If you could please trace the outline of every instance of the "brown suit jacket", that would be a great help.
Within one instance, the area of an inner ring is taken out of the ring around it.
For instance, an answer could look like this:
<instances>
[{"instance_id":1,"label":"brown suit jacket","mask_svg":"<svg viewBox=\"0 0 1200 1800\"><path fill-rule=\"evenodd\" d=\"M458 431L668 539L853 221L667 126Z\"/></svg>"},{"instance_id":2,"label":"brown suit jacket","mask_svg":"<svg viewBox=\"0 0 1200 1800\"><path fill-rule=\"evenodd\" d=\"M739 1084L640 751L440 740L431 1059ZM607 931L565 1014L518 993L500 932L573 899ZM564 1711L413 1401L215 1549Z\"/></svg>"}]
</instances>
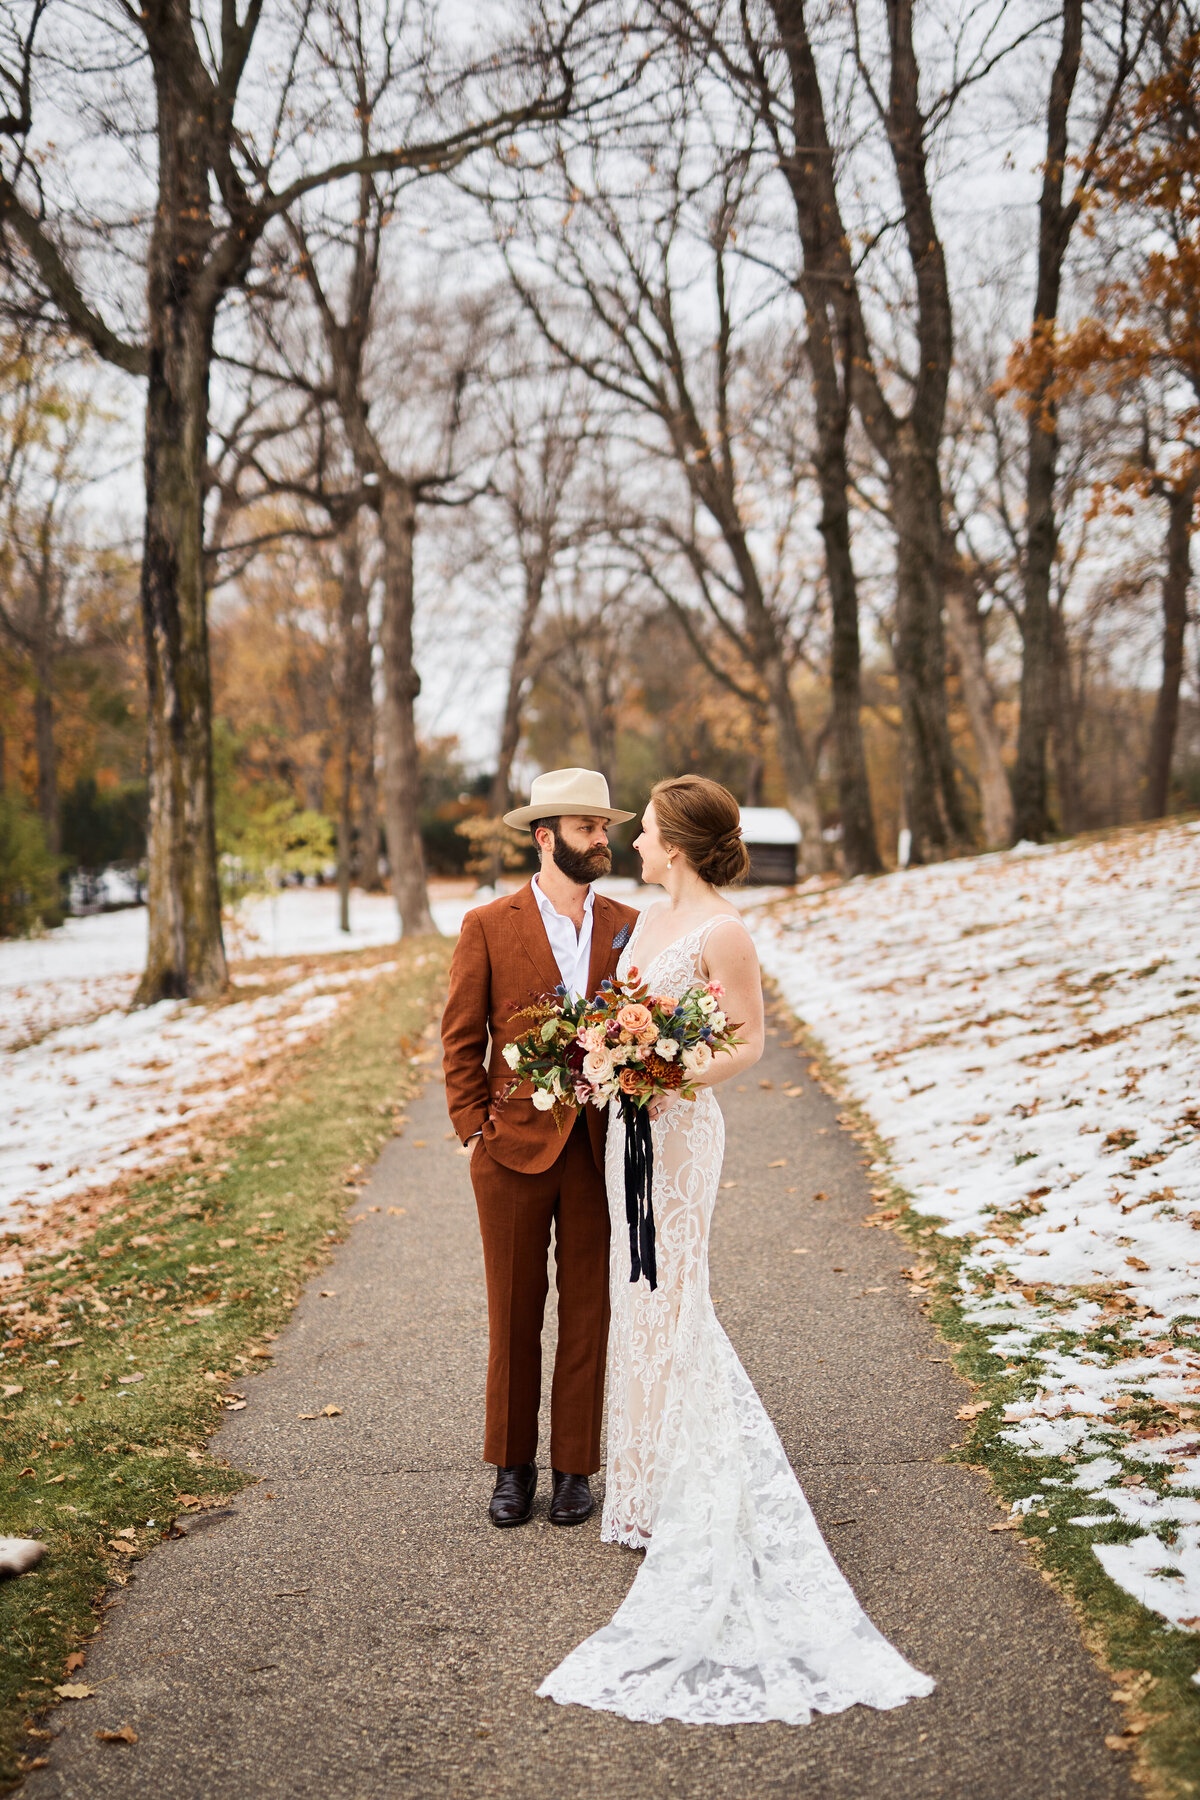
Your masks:
<instances>
[{"instance_id":1,"label":"brown suit jacket","mask_svg":"<svg viewBox=\"0 0 1200 1800\"><path fill-rule=\"evenodd\" d=\"M514 895L503 896L466 914L451 966L448 996L442 1020L443 1065L449 1114L458 1136L464 1141L481 1128L488 1153L497 1163L522 1174L548 1170L565 1147L571 1126L559 1131L551 1115L534 1109L526 1086L493 1111L493 1100L509 1086L513 1078L501 1055L505 1046L529 1026L527 1021L510 1024L515 1011L556 988L562 980L530 884ZM639 914L597 892L593 902L593 930L589 970L589 997L615 972L621 949ZM586 1117L597 1166L603 1166L606 1111L588 1106Z\"/></svg>"}]
</instances>

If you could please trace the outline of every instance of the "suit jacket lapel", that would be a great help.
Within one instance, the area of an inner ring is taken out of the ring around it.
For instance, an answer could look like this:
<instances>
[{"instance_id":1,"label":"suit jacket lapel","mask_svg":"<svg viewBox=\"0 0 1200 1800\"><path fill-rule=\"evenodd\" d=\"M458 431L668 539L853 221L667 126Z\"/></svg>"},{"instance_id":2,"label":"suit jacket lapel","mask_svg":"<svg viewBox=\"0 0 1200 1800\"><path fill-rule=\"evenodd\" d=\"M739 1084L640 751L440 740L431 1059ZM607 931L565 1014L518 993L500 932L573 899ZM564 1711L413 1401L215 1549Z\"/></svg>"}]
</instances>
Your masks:
<instances>
[{"instance_id":1,"label":"suit jacket lapel","mask_svg":"<svg viewBox=\"0 0 1200 1800\"><path fill-rule=\"evenodd\" d=\"M615 910L604 896L595 893L593 903L593 924L589 966L587 999L593 998L605 976L614 969L619 953L613 954L612 941L617 928Z\"/></svg>"},{"instance_id":2,"label":"suit jacket lapel","mask_svg":"<svg viewBox=\"0 0 1200 1800\"><path fill-rule=\"evenodd\" d=\"M536 970L546 992L552 992L561 982L562 977L552 951L531 886L526 884L511 901L513 923L521 942Z\"/></svg>"}]
</instances>

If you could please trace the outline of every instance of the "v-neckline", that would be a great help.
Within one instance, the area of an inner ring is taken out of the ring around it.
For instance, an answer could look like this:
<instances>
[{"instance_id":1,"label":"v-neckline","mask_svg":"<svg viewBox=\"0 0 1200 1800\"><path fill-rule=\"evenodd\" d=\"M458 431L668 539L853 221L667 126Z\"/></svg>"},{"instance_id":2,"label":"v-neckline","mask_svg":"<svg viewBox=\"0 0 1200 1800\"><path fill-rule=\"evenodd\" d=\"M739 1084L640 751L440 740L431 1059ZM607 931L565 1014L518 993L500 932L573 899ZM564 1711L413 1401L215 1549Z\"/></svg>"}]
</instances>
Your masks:
<instances>
[{"instance_id":1,"label":"v-neckline","mask_svg":"<svg viewBox=\"0 0 1200 1800\"><path fill-rule=\"evenodd\" d=\"M677 945L682 943L716 919L737 916L732 914L714 914L686 932L680 934L663 946L650 959L645 970L638 969L644 978L655 961ZM629 949L632 959L632 952L637 942L641 924L644 922L652 908L647 908L640 914L639 924L629 945ZM630 967L636 966L631 961Z\"/></svg>"}]
</instances>

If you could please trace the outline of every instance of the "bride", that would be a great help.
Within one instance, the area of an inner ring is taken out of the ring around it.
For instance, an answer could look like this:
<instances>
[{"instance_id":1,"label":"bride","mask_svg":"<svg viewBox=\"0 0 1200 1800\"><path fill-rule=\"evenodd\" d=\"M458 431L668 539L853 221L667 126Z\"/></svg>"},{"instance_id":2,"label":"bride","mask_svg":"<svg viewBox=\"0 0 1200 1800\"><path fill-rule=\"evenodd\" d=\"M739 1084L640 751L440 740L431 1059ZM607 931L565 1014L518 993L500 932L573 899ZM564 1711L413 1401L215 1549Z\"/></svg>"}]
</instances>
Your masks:
<instances>
[{"instance_id":1,"label":"bride","mask_svg":"<svg viewBox=\"0 0 1200 1800\"><path fill-rule=\"evenodd\" d=\"M643 911L618 966L621 979L635 969L654 992L680 995L700 981L720 981L727 1017L741 1022L742 1048L714 1059L692 1104L667 1095L652 1103L658 1286L631 1283L623 1169L624 1132L617 1101L610 1102L606 1173L611 1225L607 1480L601 1538L647 1551L631 1589L612 1621L576 1648L542 1684L539 1694L641 1720L725 1724L772 1720L798 1724L861 1703L887 1709L933 1690L933 1681L910 1666L868 1621L826 1546L776 1433L715 1314L709 1293L708 1242L724 1151L724 1121L713 1088L752 1067L762 1054L764 1031L760 973L749 931L717 889L745 877L748 865L736 800L720 784L690 774L655 786L636 843L645 882L663 886L669 899Z\"/></svg>"}]
</instances>

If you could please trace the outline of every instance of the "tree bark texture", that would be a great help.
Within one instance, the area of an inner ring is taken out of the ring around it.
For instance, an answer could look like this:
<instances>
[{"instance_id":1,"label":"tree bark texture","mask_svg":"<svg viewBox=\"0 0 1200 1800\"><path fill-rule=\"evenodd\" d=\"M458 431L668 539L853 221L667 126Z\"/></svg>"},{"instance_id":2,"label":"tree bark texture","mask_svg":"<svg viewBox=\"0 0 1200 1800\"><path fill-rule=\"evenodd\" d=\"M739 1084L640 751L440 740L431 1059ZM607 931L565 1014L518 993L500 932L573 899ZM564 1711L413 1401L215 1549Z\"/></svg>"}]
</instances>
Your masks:
<instances>
[{"instance_id":1,"label":"tree bark texture","mask_svg":"<svg viewBox=\"0 0 1200 1800\"><path fill-rule=\"evenodd\" d=\"M548 557L540 556L528 561L525 570L525 584L522 607L510 661L505 702L497 753L497 764L489 799L489 814L494 818L500 816L512 806L511 782L512 768L520 742L523 708L529 677L535 631L549 570Z\"/></svg>"},{"instance_id":2,"label":"tree bark texture","mask_svg":"<svg viewBox=\"0 0 1200 1800\"><path fill-rule=\"evenodd\" d=\"M61 847L61 838L54 709L53 660L49 647L43 641L37 645L32 659L34 680L33 711L36 769L37 809L42 822L48 848L57 856Z\"/></svg>"},{"instance_id":3,"label":"tree bark texture","mask_svg":"<svg viewBox=\"0 0 1200 1800\"><path fill-rule=\"evenodd\" d=\"M1015 837L1039 842L1051 829L1047 781L1047 751L1052 728L1055 690L1052 578L1058 543L1055 493L1059 444L1053 346L1065 256L1078 208L1064 202L1070 106L1081 61L1084 0L1063 0L1060 51L1051 81L1047 110L1047 146L1039 208L1038 259L1032 341L1039 374L1028 400L1030 408L1027 434L1026 523L1022 619L1022 662L1017 753L1013 779Z\"/></svg>"},{"instance_id":4,"label":"tree bark texture","mask_svg":"<svg viewBox=\"0 0 1200 1800\"><path fill-rule=\"evenodd\" d=\"M848 874L880 873L883 866L876 839L861 726L861 656L857 582L851 549L846 442L850 416L850 384L847 366L851 334L840 222L829 198L833 192L833 156L802 9L781 2L775 12L782 29L788 20L786 45L792 86L792 143L781 147L781 161L795 207L802 252L799 286L806 313L808 362L814 405L817 473L821 499L820 527L832 615L831 676L834 751L844 863Z\"/></svg>"},{"instance_id":5,"label":"tree bark texture","mask_svg":"<svg viewBox=\"0 0 1200 1800\"><path fill-rule=\"evenodd\" d=\"M950 638L958 660L961 683L975 745L985 847L996 850L1013 842L1013 800L1007 772L1003 761L1001 735L996 721L993 692L988 680L976 608L964 582L951 574L945 583L946 613Z\"/></svg>"},{"instance_id":6,"label":"tree bark texture","mask_svg":"<svg viewBox=\"0 0 1200 1800\"><path fill-rule=\"evenodd\" d=\"M1168 511L1162 598L1161 678L1153 717L1147 763L1143 816L1148 820L1163 817L1168 810L1171 772L1178 720L1191 575L1191 543L1196 495L1200 480L1195 474L1183 486L1169 488L1166 495Z\"/></svg>"},{"instance_id":7,"label":"tree bark texture","mask_svg":"<svg viewBox=\"0 0 1200 1800\"><path fill-rule=\"evenodd\" d=\"M209 413L209 378L216 299L204 275L213 231L208 198L207 134L211 122L182 78L170 51L153 49L158 109L159 195L148 260L148 362L144 461L146 508L140 594L148 700L149 772L149 936L147 962L135 1001L145 1005L167 997L211 998L221 992L227 981L216 858L203 513Z\"/></svg>"},{"instance_id":8,"label":"tree bark texture","mask_svg":"<svg viewBox=\"0 0 1200 1800\"><path fill-rule=\"evenodd\" d=\"M415 497L409 485L390 472L382 478L379 510L383 560L383 608L380 632L383 666L382 730L384 758L384 811L392 891L399 913L403 936L415 936L436 933L428 899L426 872L420 829L420 767L414 708L421 684L413 660Z\"/></svg>"},{"instance_id":9,"label":"tree bark texture","mask_svg":"<svg viewBox=\"0 0 1200 1800\"><path fill-rule=\"evenodd\" d=\"M891 75L885 123L900 187L906 235L918 296L918 366L909 416L898 418L879 387L836 187L835 163L804 0L770 0L789 70L792 145L784 156L804 256L800 284L809 317L812 350L819 359L832 342L832 379L815 364L822 508L839 555L827 559L835 620L835 656L839 637L846 691L835 695L835 744L839 743L839 783L849 785L852 817L864 821L863 782L854 765L863 753L850 741L851 707L856 704L850 618L857 638L857 605L852 566L840 553L837 482L845 479L845 430L834 395L842 385L888 470L897 548L896 660L901 699L905 794L915 860L947 853L964 838L964 825L946 709L941 579L942 501L938 464L952 349L952 322L944 258L928 191L909 0L888 0Z\"/></svg>"},{"instance_id":10,"label":"tree bark texture","mask_svg":"<svg viewBox=\"0 0 1200 1800\"><path fill-rule=\"evenodd\" d=\"M912 861L916 863L947 855L968 841L948 724L945 679L946 666L942 582L935 574L944 542L941 487L936 468L911 442L893 459L892 514L897 546L896 607L894 649L903 731L903 789L906 821L912 833ZM910 435L906 424L900 435Z\"/></svg>"},{"instance_id":11,"label":"tree bark texture","mask_svg":"<svg viewBox=\"0 0 1200 1800\"><path fill-rule=\"evenodd\" d=\"M354 857L354 803L356 787L356 758L360 729L357 715L356 666L359 635L364 608L358 521L356 517L342 533L339 558L338 643L336 670L336 697L338 732L338 777L337 864L340 931L350 931L350 897Z\"/></svg>"}]
</instances>

